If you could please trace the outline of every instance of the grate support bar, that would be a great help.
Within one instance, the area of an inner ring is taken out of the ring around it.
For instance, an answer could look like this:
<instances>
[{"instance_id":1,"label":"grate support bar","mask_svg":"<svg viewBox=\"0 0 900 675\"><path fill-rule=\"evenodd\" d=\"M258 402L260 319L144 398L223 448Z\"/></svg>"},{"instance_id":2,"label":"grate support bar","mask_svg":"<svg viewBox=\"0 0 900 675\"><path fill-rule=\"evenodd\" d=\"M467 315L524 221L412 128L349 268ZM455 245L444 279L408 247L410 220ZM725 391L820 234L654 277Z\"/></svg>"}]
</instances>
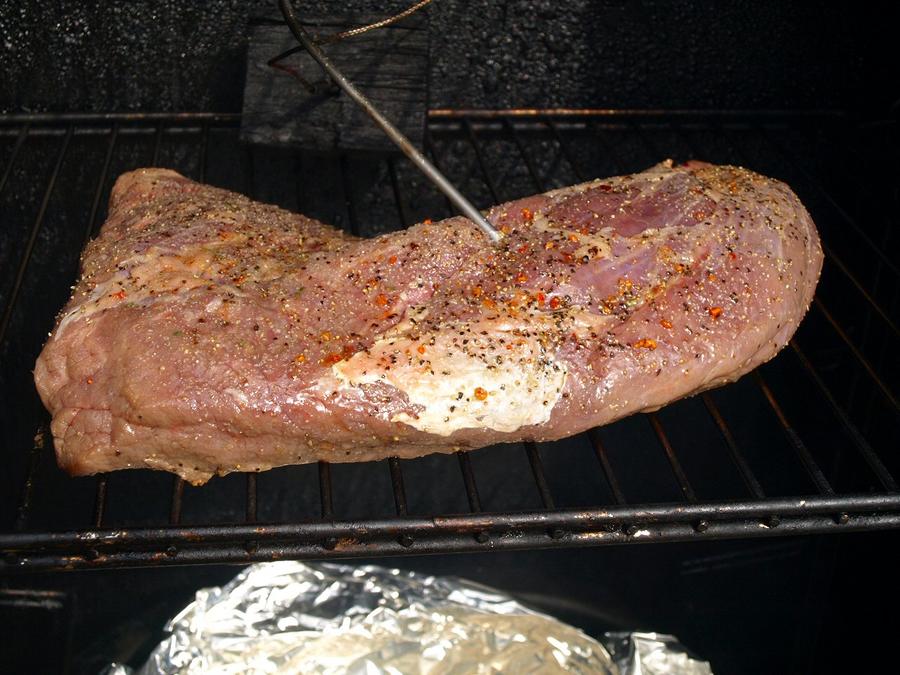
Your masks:
<instances>
[{"instance_id":1,"label":"grate support bar","mask_svg":"<svg viewBox=\"0 0 900 675\"><path fill-rule=\"evenodd\" d=\"M70 569L149 564L191 564L203 562L245 562L258 559L273 559L272 551L280 551L279 558L354 557L365 555L417 554L444 551L449 541L454 551L483 551L538 547L644 543L654 541L697 541L710 538L757 537L896 528L900 525L900 495L852 495L853 508L849 508L846 498L812 496L804 498L774 499L764 506L757 502L723 502L600 509L543 511L511 514L473 514L435 518L410 518L399 523L395 520L313 522L288 525L255 525L74 532L41 534L27 533L0 536L0 568L10 571L41 568ZM404 545L396 535L402 530L414 538L415 544ZM256 542L254 549L230 544L236 539ZM472 535L486 531L493 536L481 543ZM330 538L337 543L331 551L322 543ZM773 514L780 515L776 525L765 524ZM697 529L696 522L706 522L706 528Z\"/></svg>"}]
</instances>

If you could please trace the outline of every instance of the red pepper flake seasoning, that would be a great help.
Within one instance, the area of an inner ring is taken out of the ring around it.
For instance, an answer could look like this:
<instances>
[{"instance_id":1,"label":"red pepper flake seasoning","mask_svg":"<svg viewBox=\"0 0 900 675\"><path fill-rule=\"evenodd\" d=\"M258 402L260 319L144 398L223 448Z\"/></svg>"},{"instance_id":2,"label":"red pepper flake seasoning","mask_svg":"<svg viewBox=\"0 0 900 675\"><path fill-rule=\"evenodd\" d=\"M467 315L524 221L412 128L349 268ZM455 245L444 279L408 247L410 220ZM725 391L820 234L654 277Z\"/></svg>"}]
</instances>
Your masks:
<instances>
[{"instance_id":1,"label":"red pepper flake seasoning","mask_svg":"<svg viewBox=\"0 0 900 675\"><path fill-rule=\"evenodd\" d=\"M488 392L484 388L480 387L476 387L474 391L474 395L477 400L482 401L487 400Z\"/></svg>"},{"instance_id":2,"label":"red pepper flake seasoning","mask_svg":"<svg viewBox=\"0 0 900 675\"><path fill-rule=\"evenodd\" d=\"M563 253L562 256L563 261L567 263L573 263L575 259L573 255L569 253Z\"/></svg>"},{"instance_id":3,"label":"red pepper flake seasoning","mask_svg":"<svg viewBox=\"0 0 900 675\"><path fill-rule=\"evenodd\" d=\"M547 250L553 249L555 246L555 242L551 240L552 241L547 241L543 247Z\"/></svg>"},{"instance_id":4,"label":"red pepper flake seasoning","mask_svg":"<svg viewBox=\"0 0 900 675\"><path fill-rule=\"evenodd\" d=\"M425 346L421 344L417 347L417 352L420 354L424 354L426 350Z\"/></svg>"},{"instance_id":5,"label":"red pepper flake seasoning","mask_svg":"<svg viewBox=\"0 0 900 675\"><path fill-rule=\"evenodd\" d=\"M508 225L504 224L499 228L502 233L505 234L510 234L511 230L511 229Z\"/></svg>"},{"instance_id":6,"label":"red pepper flake seasoning","mask_svg":"<svg viewBox=\"0 0 900 675\"><path fill-rule=\"evenodd\" d=\"M483 294L483 290L481 286L477 285L473 287L471 292L473 297L479 297Z\"/></svg>"},{"instance_id":7,"label":"red pepper flake seasoning","mask_svg":"<svg viewBox=\"0 0 900 675\"><path fill-rule=\"evenodd\" d=\"M423 224L428 225L432 224L432 219L428 218L427 218L421 222L423 222Z\"/></svg>"},{"instance_id":8,"label":"red pepper flake seasoning","mask_svg":"<svg viewBox=\"0 0 900 675\"><path fill-rule=\"evenodd\" d=\"M575 234L569 234L568 237L569 241L575 243L579 242L579 237Z\"/></svg>"},{"instance_id":9,"label":"red pepper flake seasoning","mask_svg":"<svg viewBox=\"0 0 900 675\"><path fill-rule=\"evenodd\" d=\"M388 297L382 293L377 295L375 299L375 303L379 306L384 306L388 304Z\"/></svg>"},{"instance_id":10,"label":"red pepper flake seasoning","mask_svg":"<svg viewBox=\"0 0 900 675\"><path fill-rule=\"evenodd\" d=\"M322 365L329 366L334 364L343 360L344 356L341 352L335 352L328 355L320 361Z\"/></svg>"},{"instance_id":11,"label":"red pepper flake seasoning","mask_svg":"<svg viewBox=\"0 0 900 675\"><path fill-rule=\"evenodd\" d=\"M526 208L522 208L521 213L522 216L525 221L530 222L533 220L534 214L530 209Z\"/></svg>"},{"instance_id":12,"label":"red pepper flake seasoning","mask_svg":"<svg viewBox=\"0 0 900 675\"><path fill-rule=\"evenodd\" d=\"M710 315L715 319L718 319L723 312L723 308L716 306L714 307L710 307L708 311Z\"/></svg>"},{"instance_id":13,"label":"red pepper flake seasoning","mask_svg":"<svg viewBox=\"0 0 900 675\"><path fill-rule=\"evenodd\" d=\"M528 278L526 274L520 272L516 277L516 282L522 284L527 282Z\"/></svg>"},{"instance_id":14,"label":"red pepper flake seasoning","mask_svg":"<svg viewBox=\"0 0 900 675\"><path fill-rule=\"evenodd\" d=\"M550 308L554 310L559 308L561 302L559 298L560 297L552 297L549 303Z\"/></svg>"},{"instance_id":15,"label":"red pepper flake seasoning","mask_svg":"<svg viewBox=\"0 0 900 675\"><path fill-rule=\"evenodd\" d=\"M655 340L651 338L642 338L634 343L633 346L635 348L641 348L651 350L651 351L657 349L657 344Z\"/></svg>"},{"instance_id":16,"label":"red pepper flake seasoning","mask_svg":"<svg viewBox=\"0 0 900 675\"><path fill-rule=\"evenodd\" d=\"M681 274L685 273L686 269L685 265L681 263L677 263L675 266L675 271L680 274Z\"/></svg>"},{"instance_id":17,"label":"red pepper flake seasoning","mask_svg":"<svg viewBox=\"0 0 900 675\"><path fill-rule=\"evenodd\" d=\"M728 256L732 261L737 259L737 255L732 251L729 251Z\"/></svg>"},{"instance_id":18,"label":"red pepper flake seasoning","mask_svg":"<svg viewBox=\"0 0 900 675\"><path fill-rule=\"evenodd\" d=\"M112 297L119 299L117 300L122 300L126 297L126 293L124 289L122 289L115 293L109 295Z\"/></svg>"},{"instance_id":19,"label":"red pepper flake seasoning","mask_svg":"<svg viewBox=\"0 0 900 675\"><path fill-rule=\"evenodd\" d=\"M320 339L323 341L329 341L332 337L330 332L329 331L325 331L320 334Z\"/></svg>"},{"instance_id":20,"label":"red pepper flake seasoning","mask_svg":"<svg viewBox=\"0 0 900 675\"><path fill-rule=\"evenodd\" d=\"M92 385L94 382L93 378L91 377L87 377L86 382L88 385Z\"/></svg>"},{"instance_id":21,"label":"red pepper flake seasoning","mask_svg":"<svg viewBox=\"0 0 900 675\"><path fill-rule=\"evenodd\" d=\"M396 255L391 255L388 261L390 263L389 264L393 265L397 263L398 259Z\"/></svg>"},{"instance_id":22,"label":"red pepper flake seasoning","mask_svg":"<svg viewBox=\"0 0 900 675\"><path fill-rule=\"evenodd\" d=\"M536 301L539 305L543 305L546 299L546 295L542 292L538 292L535 296Z\"/></svg>"},{"instance_id":23,"label":"red pepper flake seasoning","mask_svg":"<svg viewBox=\"0 0 900 675\"><path fill-rule=\"evenodd\" d=\"M487 308L492 310L497 308L496 307L496 302L493 300L489 298L483 298L482 301L482 305Z\"/></svg>"},{"instance_id":24,"label":"red pepper flake seasoning","mask_svg":"<svg viewBox=\"0 0 900 675\"><path fill-rule=\"evenodd\" d=\"M297 354L299 355L295 356L294 361L299 364L305 362L306 358L305 354Z\"/></svg>"},{"instance_id":25,"label":"red pepper flake seasoning","mask_svg":"<svg viewBox=\"0 0 900 675\"><path fill-rule=\"evenodd\" d=\"M670 320L665 319L661 319L659 323L663 327L667 329L672 329L673 325Z\"/></svg>"},{"instance_id":26,"label":"red pepper flake seasoning","mask_svg":"<svg viewBox=\"0 0 900 675\"><path fill-rule=\"evenodd\" d=\"M716 275L713 273L708 273L708 275L707 276L709 281L716 281L717 279Z\"/></svg>"},{"instance_id":27,"label":"red pepper flake seasoning","mask_svg":"<svg viewBox=\"0 0 900 675\"><path fill-rule=\"evenodd\" d=\"M527 253L529 249L529 245L527 244L523 244L522 246L518 247L517 252L521 254Z\"/></svg>"}]
</instances>

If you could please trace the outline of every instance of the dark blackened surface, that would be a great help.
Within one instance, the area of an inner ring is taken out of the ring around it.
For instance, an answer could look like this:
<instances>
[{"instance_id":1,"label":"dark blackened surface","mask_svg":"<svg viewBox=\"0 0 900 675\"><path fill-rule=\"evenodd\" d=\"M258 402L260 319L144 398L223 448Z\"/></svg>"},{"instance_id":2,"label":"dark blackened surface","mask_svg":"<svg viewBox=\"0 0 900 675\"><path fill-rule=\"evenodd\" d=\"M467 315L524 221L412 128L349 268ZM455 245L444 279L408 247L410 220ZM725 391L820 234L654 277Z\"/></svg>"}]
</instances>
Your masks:
<instances>
[{"instance_id":1,"label":"dark blackened surface","mask_svg":"<svg viewBox=\"0 0 900 675\"><path fill-rule=\"evenodd\" d=\"M297 40L286 26L267 23L251 26L243 102L241 128L242 141L325 151L334 149L393 150L395 146L388 137L349 96L343 95L318 64L305 52L284 58L276 69L268 64L272 57L297 46ZM335 65L416 146L422 147L428 88L428 21L423 12L396 24L365 33L343 43L329 55ZM306 17L316 32L329 35L381 20L385 15L356 15L342 20L338 16Z\"/></svg>"},{"instance_id":2,"label":"dark blackened surface","mask_svg":"<svg viewBox=\"0 0 900 675\"><path fill-rule=\"evenodd\" d=\"M562 3L545 0L478 2L440 0L429 7L431 32L431 107L565 106L570 107L839 107L883 110L897 95L897 63L889 52L891 24L850 4L832 6L815 3L755 2L576 1ZM83 3L69 0L43 4L1 1L0 11L0 109L7 111L36 110L198 110L239 111L241 107L249 17L275 12L274 1L211 0ZM318 0L303 3L303 13L397 12L408 5L408 1Z\"/></svg>"}]
</instances>

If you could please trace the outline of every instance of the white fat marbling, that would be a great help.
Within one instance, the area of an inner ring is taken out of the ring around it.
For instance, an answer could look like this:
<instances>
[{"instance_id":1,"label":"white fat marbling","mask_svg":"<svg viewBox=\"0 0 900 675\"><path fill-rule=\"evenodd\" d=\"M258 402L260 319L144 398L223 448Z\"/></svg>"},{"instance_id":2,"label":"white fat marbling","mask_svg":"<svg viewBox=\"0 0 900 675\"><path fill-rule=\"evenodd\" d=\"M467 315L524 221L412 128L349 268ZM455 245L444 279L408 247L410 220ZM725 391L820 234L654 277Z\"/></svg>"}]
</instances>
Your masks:
<instances>
[{"instance_id":1,"label":"white fat marbling","mask_svg":"<svg viewBox=\"0 0 900 675\"><path fill-rule=\"evenodd\" d=\"M525 337L493 327L487 336L481 336L475 327L455 326L417 339L401 336L379 339L371 349L332 366L332 373L345 388L376 383L388 384L405 393L411 403L421 409L414 415L402 413L391 419L429 433L445 436L462 429L489 429L502 432L511 432L528 425L543 424L549 420L554 406L562 395L567 376L566 365L556 361L546 352L536 336Z\"/></svg>"}]
</instances>

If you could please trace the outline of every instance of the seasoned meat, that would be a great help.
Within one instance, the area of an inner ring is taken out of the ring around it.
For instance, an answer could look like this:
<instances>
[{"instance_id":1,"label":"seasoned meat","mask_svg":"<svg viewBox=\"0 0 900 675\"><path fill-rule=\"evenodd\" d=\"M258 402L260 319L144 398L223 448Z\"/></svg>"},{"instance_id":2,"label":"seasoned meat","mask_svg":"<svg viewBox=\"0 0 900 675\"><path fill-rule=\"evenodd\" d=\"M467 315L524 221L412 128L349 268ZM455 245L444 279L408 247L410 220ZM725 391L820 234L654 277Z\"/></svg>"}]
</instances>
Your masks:
<instances>
[{"instance_id":1,"label":"seasoned meat","mask_svg":"<svg viewBox=\"0 0 900 675\"><path fill-rule=\"evenodd\" d=\"M791 337L811 301L823 259L816 230L805 209L786 185L742 168L665 162L639 174L594 181L493 207L487 217L506 234L494 248L469 220L457 217L370 239L353 238L321 223L161 169L145 169L122 175L112 191L109 220L83 253L83 273L35 367L36 385L53 418L52 428L59 464L74 476L137 466L169 470L198 485L213 475L321 460L342 462L472 449L498 442L556 439L737 379L778 352Z\"/></svg>"}]
</instances>

